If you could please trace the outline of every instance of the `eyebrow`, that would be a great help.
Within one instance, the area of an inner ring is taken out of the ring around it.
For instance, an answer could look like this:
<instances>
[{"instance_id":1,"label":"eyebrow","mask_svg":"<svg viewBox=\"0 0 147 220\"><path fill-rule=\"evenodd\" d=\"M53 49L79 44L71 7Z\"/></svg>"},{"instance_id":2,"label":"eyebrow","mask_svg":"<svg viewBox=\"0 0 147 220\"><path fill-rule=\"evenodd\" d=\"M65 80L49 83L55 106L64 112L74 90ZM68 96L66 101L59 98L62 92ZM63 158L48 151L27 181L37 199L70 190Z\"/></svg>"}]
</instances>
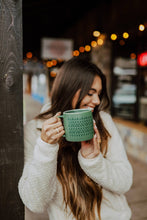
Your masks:
<instances>
[{"instance_id":1,"label":"eyebrow","mask_svg":"<svg viewBox=\"0 0 147 220\"><path fill-rule=\"evenodd\" d=\"M97 92L96 89L92 88L89 89L95 92Z\"/></svg>"}]
</instances>

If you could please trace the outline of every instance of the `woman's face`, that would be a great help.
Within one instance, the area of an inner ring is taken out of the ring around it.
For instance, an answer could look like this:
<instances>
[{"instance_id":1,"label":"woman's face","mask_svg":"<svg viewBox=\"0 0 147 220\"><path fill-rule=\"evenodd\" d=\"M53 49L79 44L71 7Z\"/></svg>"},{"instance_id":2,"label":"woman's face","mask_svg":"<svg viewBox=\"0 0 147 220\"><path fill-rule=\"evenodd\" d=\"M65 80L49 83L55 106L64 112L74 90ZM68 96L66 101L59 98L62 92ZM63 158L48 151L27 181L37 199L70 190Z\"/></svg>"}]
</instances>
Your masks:
<instances>
[{"instance_id":1,"label":"woman's face","mask_svg":"<svg viewBox=\"0 0 147 220\"><path fill-rule=\"evenodd\" d=\"M102 85L101 78L99 76L95 76L93 83L88 93L83 99L81 102L80 107L80 109L89 109L93 112L95 107L99 105L100 104L100 100L99 96L102 90ZM79 96L80 92L80 90L78 90L75 95L73 99L72 104L73 109L75 109Z\"/></svg>"}]
</instances>

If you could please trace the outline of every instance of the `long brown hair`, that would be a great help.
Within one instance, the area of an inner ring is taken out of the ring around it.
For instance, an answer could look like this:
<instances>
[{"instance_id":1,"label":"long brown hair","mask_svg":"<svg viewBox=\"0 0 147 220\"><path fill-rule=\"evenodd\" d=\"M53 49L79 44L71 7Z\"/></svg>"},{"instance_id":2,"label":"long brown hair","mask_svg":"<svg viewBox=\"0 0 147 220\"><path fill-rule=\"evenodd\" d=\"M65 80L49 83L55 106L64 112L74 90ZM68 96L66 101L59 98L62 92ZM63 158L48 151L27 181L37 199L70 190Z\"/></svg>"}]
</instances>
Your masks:
<instances>
[{"instance_id":1,"label":"long brown hair","mask_svg":"<svg viewBox=\"0 0 147 220\"><path fill-rule=\"evenodd\" d=\"M109 106L109 101L106 88L106 79L104 75L98 67L92 63L86 60L78 58L73 58L68 61L64 63L60 69L56 78L54 82L51 94L51 108L47 111L39 115L37 118L47 118L55 114L59 111L62 113L66 110L72 109L72 101L74 96L76 92L80 89L80 93L76 107L79 108L82 100L88 93L90 89L94 79L96 75L100 77L102 82L102 91L100 97L101 102L99 106L95 107L93 114L93 118L95 119L101 138L101 151L105 157L106 156L107 150L107 145L109 134L104 126L99 113L102 109L103 110ZM62 137L59 142L59 148L57 166L57 176L62 186L64 199L66 207L69 207L72 213L76 220L95 220L95 216L96 210L100 220L100 209L102 198L102 187L87 176L80 166L78 160L78 153L81 147L81 143L68 142Z\"/></svg>"}]
</instances>

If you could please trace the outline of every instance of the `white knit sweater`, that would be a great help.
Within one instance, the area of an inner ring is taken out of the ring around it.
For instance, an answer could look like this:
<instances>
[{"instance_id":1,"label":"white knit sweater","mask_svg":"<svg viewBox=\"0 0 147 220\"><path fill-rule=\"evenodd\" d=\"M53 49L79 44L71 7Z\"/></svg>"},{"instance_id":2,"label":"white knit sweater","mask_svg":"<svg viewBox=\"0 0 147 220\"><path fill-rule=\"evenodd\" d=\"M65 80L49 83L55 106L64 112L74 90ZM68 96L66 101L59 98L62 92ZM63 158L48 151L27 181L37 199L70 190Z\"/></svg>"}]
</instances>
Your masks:
<instances>
[{"instance_id":1,"label":"white knit sweater","mask_svg":"<svg viewBox=\"0 0 147 220\"><path fill-rule=\"evenodd\" d=\"M64 207L62 187L56 176L57 166L57 156L59 147L58 144L52 145L44 142L40 137L41 131L36 128L41 128L43 121L41 120L32 120L25 126L25 164L22 176L19 182L19 192L22 200L26 207L28 207L32 212L39 213L47 212L50 220L73 220L75 219L70 212L66 213ZM83 158L79 150L78 158L80 166L90 178L103 187L103 197L101 207L101 216L102 220L130 220L131 216L131 211L127 203L124 193L128 191L132 184L132 168L127 158L125 150L117 129L110 115L104 112L100 112L100 115L106 128L111 136L108 143L108 151L105 159L101 153L98 156L92 159L87 159ZM96 220L98 220L97 216Z\"/></svg>"}]
</instances>

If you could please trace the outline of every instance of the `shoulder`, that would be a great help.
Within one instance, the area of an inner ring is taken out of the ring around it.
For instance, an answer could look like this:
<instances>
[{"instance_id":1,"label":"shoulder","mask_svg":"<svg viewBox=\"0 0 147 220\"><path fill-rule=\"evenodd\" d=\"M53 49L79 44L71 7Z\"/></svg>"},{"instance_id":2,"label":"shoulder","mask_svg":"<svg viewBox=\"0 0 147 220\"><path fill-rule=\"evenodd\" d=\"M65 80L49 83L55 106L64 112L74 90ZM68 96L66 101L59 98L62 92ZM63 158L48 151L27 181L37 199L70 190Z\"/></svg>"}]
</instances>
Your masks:
<instances>
[{"instance_id":1,"label":"shoulder","mask_svg":"<svg viewBox=\"0 0 147 220\"><path fill-rule=\"evenodd\" d=\"M99 113L101 118L103 122L105 122L110 121L108 122L112 121L112 118L110 114L104 111L100 111Z\"/></svg>"},{"instance_id":2,"label":"shoulder","mask_svg":"<svg viewBox=\"0 0 147 220\"><path fill-rule=\"evenodd\" d=\"M100 113L99 113L105 127L109 132L111 135L114 131L115 129L116 131L116 127L111 115L108 113L104 111L100 111Z\"/></svg>"},{"instance_id":3,"label":"shoulder","mask_svg":"<svg viewBox=\"0 0 147 220\"><path fill-rule=\"evenodd\" d=\"M40 113L43 113L51 108L51 101L49 99L48 103L47 103L44 105L43 106L41 109Z\"/></svg>"},{"instance_id":4,"label":"shoulder","mask_svg":"<svg viewBox=\"0 0 147 220\"><path fill-rule=\"evenodd\" d=\"M30 160L31 162L33 155L32 157L34 149L34 148L36 144L36 142L39 136L40 136L40 132L37 128L37 121L38 120L34 119L30 121L25 124L24 129L24 148L25 162L26 162Z\"/></svg>"},{"instance_id":5,"label":"shoulder","mask_svg":"<svg viewBox=\"0 0 147 220\"><path fill-rule=\"evenodd\" d=\"M36 123L37 123L35 119L32 120L28 122L24 125L24 132L25 134L31 131L35 131L36 127Z\"/></svg>"},{"instance_id":6,"label":"shoulder","mask_svg":"<svg viewBox=\"0 0 147 220\"><path fill-rule=\"evenodd\" d=\"M24 127L24 141L26 142L30 142L28 143L34 144L36 140L40 135L41 134L41 130L43 122L43 120L39 119L34 119L26 123L26 125Z\"/></svg>"}]
</instances>

